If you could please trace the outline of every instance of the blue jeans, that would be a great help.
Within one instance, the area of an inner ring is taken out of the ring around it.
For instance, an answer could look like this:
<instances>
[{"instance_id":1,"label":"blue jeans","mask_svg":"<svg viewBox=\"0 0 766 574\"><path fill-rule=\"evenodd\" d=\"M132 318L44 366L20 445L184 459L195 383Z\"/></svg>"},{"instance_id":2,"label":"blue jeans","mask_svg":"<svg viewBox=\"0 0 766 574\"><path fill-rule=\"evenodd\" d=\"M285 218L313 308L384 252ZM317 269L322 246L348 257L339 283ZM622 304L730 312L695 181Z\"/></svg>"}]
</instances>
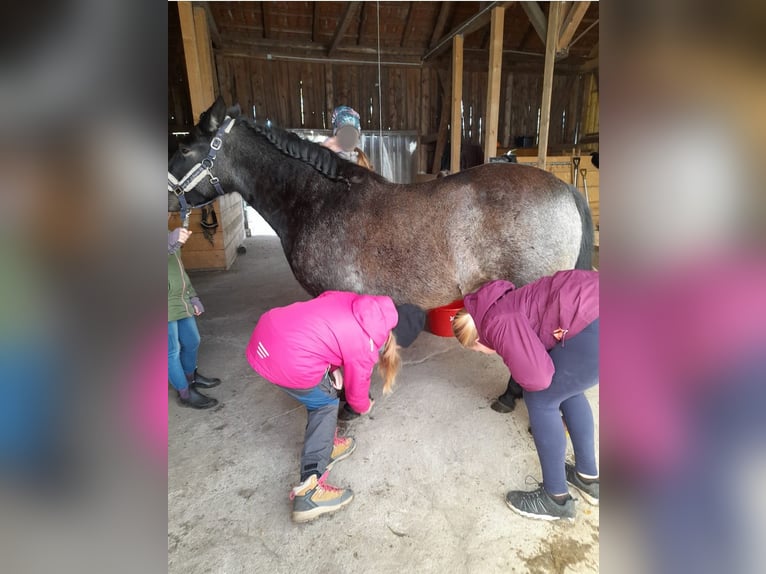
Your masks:
<instances>
[{"instance_id":1,"label":"blue jeans","mask_svg":"<svg viewBox=\"0 0 766 574\"><path fill-rule=\"evenodd\" d=\"M189 383L186 375L193 375L197 364L197 354L200 343L200 337L195 318L189 317L183 319L168 322L168 378L173 387L179 391L188 388Z\"/></svg>"},{"instance_id":2,"label":"blue jeans","mask_svg":"<svg viewBox=\"0 0 766 574\"><path fill-rule=\"evenodd\" d=\"M566 437L561 418L562 413L574 448L576 470L585 475L598 476L595 454L594 423L591 408L583 392L598 383L599 339L599 320L597 319L575 336L554 347L550 352L555 369L551 384L547 389L535 392L524 391L524 398L529 414L530 424L542 470L544 487L548 493L556 495L567 493L565 470Z\"/></svg>"},{"instance_id":3,"label":"blue jeans","mask_svg":"<svg viewBox=\"0 0 766 574\"><path fill-rule=\"evenodd\" d=\"M321 477L330 461L334 443L339 402L337 391L333 386L329 375L325 374L319 384L309 389L296 389L280 387L283 391L303 404L307 410L307 423L305 433L303 450L301 456L301 483L314 474Z\"/></svg>"}]
</instances>

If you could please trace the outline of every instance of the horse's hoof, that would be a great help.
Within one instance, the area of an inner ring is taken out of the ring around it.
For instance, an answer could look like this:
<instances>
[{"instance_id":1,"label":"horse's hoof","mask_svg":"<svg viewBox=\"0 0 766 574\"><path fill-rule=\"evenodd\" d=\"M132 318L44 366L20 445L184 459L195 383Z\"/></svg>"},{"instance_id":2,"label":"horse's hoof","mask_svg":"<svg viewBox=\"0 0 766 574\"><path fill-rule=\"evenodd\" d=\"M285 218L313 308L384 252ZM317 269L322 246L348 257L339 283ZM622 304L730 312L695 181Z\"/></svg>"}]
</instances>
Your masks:
<instances>
[{"instance_id":1,"label":"horse's hoof","mask_svg":"<svg viewBox=\"0 0 766 574\"><path fill-rule=\"evenodd\" d=\"M515 398L510 405L503 402L498 399L498 400L493 401L491 405L491 409L497 412L505 414L509 413L513 411L515 407Z\"/></svg>"}]
</instances>

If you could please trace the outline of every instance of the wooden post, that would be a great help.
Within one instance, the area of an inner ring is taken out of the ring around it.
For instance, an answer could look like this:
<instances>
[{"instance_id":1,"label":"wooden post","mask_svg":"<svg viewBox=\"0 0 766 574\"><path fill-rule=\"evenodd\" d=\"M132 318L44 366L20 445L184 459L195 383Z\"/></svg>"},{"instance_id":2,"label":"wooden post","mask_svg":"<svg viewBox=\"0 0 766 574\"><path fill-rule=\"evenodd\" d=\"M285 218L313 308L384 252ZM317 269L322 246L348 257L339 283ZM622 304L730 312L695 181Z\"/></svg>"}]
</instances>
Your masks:
<instances>
[{"instance_id":1,"label":"wooden post","mask_svg":"<svg viewBox=\"0 0 766 574\"><path fill-rule=\"evenodd\" d=\"M547 24L547 35L545 57L542 100L540 115L540 126L538 148L538 168L545 169L549 134L551 101L554 65L557 48L561 3L551 1Z\"/></svg>"},{"instance_id":2,"label":"wooden post","mask_svg":"<svg viewBox=\"0 0 766 574\"><path fill-rule=\"evenodd\" d=\"M488 163L490 157L494 157L497 151L500 98L500 85L502 70L503 31L505 7L497 7L492 9L491 15L488 82L486 112L486 123L484 149L484 162Z\"/></svg>"},{"instance_id":3,"label":"wooden post","mask_svg":"<svg viewBox=\"0 0 766 574\"><path fill-rule=\"evenodd\" d=\"M198 121L200 114L211 105L215 97L212 79L212 59L209 36L207 32L207 22L204 8L194 9L191 2L183 1L178 3L179 14L192 110L195 125Z\"/></svg>"},{"instance_id":4,"label":"wooden post","mask_svg":"<svg viewBox=\"0 0 766 574\"><path fill-rule=\"evenodd\" d=\"M460 171L460 156L462 136L461 117L463 69L463 35L459 34L453 37L452 72L452 101L450 150L451 154L450 169L451 173L456 173Z\"/></svg>"},{"instance_id":5,"label":"wooden post","mask_svg":"<svg viewBox=\"0 0 766 574\"><path fill-rule=\"evenodd\" d=\"M211 37L208 22L207 11L204 6L194 6L193 11L195 27L197 49L202 93L208 96L208 106L214 101L215 97L214 69L213 62Z\"/></svg>"},{"instance_id":6,"label":"wooden post","mask_svg":"<svg viewBox=\"0 0 766 574\"><path fill-rule=\"evenodd\" d=\"M218 199L212 204L220 225L215 235L212 246L203 236L200 221L200 210L193 210L190 218L193 235L185 245L182 254L185 267L190 270L205 269L225 270L229 268L236 258L236 250L244 237L244 215L240 194L232 193ZM199 121L200 115L213 103L215 96L212 51L206 9L201 6L192 6L192 2L182 1L178 5L192 111L195 124ZM170 229L180 226L178 215L173 215L168 224Z\"/></svg>"}]
</instances>

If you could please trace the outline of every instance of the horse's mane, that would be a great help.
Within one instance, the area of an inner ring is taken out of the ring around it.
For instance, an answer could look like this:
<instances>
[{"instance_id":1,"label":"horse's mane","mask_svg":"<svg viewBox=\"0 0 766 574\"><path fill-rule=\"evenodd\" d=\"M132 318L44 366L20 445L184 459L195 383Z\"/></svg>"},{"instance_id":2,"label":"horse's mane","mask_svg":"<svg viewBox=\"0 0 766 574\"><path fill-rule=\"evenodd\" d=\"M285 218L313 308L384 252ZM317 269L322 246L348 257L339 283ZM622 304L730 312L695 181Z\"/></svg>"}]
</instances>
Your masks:
<instances>
[{"instance_id":1,"label":"horse's mane","mask_svg":"<svg viewBox=\"0 0 766 574\"><path fill-rule=\"evenodd\" d=\"M278 150L285 155L308 164L326 177L334 181L342 181L350 186L351 182L355 183L367 177L382 178L373 172L363 167L343 159L330 149L300 137L296 134L276 127L257 124L248 119L240 118L251 129L259 136L263 137Z\"/></svg>"}]
</instances>

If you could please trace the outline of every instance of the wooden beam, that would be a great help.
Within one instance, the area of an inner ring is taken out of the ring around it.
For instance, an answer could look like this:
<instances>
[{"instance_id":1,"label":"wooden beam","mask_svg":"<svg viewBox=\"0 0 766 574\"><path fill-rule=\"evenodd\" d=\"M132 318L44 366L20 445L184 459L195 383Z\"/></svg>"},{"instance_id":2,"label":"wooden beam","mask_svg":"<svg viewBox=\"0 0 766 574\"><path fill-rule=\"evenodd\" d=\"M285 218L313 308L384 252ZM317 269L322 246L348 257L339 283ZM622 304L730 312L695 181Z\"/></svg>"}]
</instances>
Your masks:
<instances>
[{"instance_id":1,"label":"wooden beam","mask_svg":"<svg viewBox=\"0 0 766 574\"><path fill-rule=\"evenodd\" d=\"M334 101L334 92L333 69L332 65L328 63L324 65L325 71L325 114L326 112L325 125L325 129L332 129L331 120L333 111L335 106Z\"/></svg>"},{"instance_id":2,"label":"wooden beam","mask_svg":"<svg viewBox=\"0 0 766 574\"><path fill-rule=\"evenodd\" d=\"M212 42L215 47L219 47L222 45L222 41L221 36L217 27L217 24L213 16L212 11L210 7L210 2L205 1L203 5L204 5L211 38Z\"/></svg>"},{"instance_id":3,"label":"wooden beam","mask_svg":"<svg viewBox=\"0 0 766 574\"><path fill-rule=\"evenodd\" d=\"M561 7L560 2L551 2L550 7L550 12L548 16L548 26L546 42L546 53L543 80L543 89L540 116L540 127L538 143L538 159L537 166L541 169L545 169L547 153L550 119L550 114L554 67L556 54Z\"/></svg>"},{"instance_id":4,"label":"wooden beam","mask_svg":"<svg viewBox=\"0 0 766 574\"><path fill-rule=\"evenodd\" d=\"M491 13L489 59L488 80L486 114L486 123L484 149L484 162L488 164L489 158L496 156L498 137L498 128L500 101L500 85L502 72L503 46L503 36L505 12L505 7L495 7Z\"/></svg>"},{"instance_id":5,"label":"wooden beam","mask_svg":"<svg viewBox=\"0 0 766 574\"><path fill-rule=\"evenodd\" d=\"M271 2L265 1L260 2L261 6L262 17L263 25L263 39L271 39Z\"/></svg>"},{"instance_id":6,"label":"wooden beam","mask_svg":"<svg viewBox=\"0 0 766 574\"><path fill-rule=\"evenodd\" d=\"M200 114L208 108L215 97L211 72L212 68L212 57L204 8L199 7L194 8L191 2L183 1L178 3L179 14L189 89L194 124L198 122Z\"/></svg>"},{"instance_id":7,"label":"wooden beam","mask_svg":"<svg viewBox=\"0 0 766 574\"><path fill-rule=\"evenodd\" d=\"M599 66L599 62L598 58L594 58L585 61L580 68L580 71L587 73L588 72L592 72L598 69Z\"/></svg>"},{"instance_id":8,"label":"wooden beam","mask_svg":"<svg viewBox=\"0 0 766 574\"><path fill-rule=\"evenodd\" d=\"M546 43L547 29L547 20L538 2L521 2L521 5L538 35L544 44ZM556 4L558 2L551 2L550 5Z\"/></svg>"},{"instance_id":9,"label":"wooden beam","mask_svg":"<svg viewBox=\"0 0 766 574\"><path fill-rule=\"evenodd\" d=\"M511 147L511 143L510 139L511 135L512 115L513 91L513 72L506 72L506 84L505 99L504 103L505 107L504 114L504 121L502 133L502 139L504 147Z\"/></svg>"},{"instance_id":10,"label":"wooden beam","mask_svg":"<svg viewBox=\"0 0 766 574\"><path fill-rule=\"evenodd\" d=\"M337 49L345 34L351 22L356 14L359 2L349 2L347 6L346 11L337 29L330 47L327 53L328 56L332 56Z\"/></svg>"},{"instance_id":11,"label":"wooden beam","mask_svg":"<svg viewBox=\"0 0 766 574\"><path fill-rule=\"evenodd\" d=\"M431 173L436 174L441 170L441 163L447 139L447 134L451 112L451 88L449 78L446 77L446 71L440 68L438 71L438 75L443 92L441 112L432 168Z\"/></svg>"},{"instance_id":12,"label":"wooden beam","mask_svg":"<svg viewBox=\"0 0 766 574\"><path fill-rule=\"evenodd\" d=\"M429 49L435 46L438 40L442 35L446 26L447 20L452 8L453 3L449 1L442 1L440 7L440 8L434 28L429 44Z\"/></svg>"},{"instance_id":13,"label":"wooden beam","mask_svg":"<svg viewBox=\"0 0 766 574\"><path fill-rule=\"evenodd\" d=\"M458 35L466 36L480 29L489 24L491 16L490 12L492 8L500 6L504 7L512 3L496 1L490 3L484 8L453 29L424 54L423 62L437 55L449 47L451 39Z\"/></svg>"},{"instance_id":14,"label":"wooden beam","mask_svg":"<svg viewBox=\"0 0 766 574\"><path fill-rule=\"evenodd\" d=\"M557 50L560 52L568 51L569 45L590 4L587 0L583 2L574 2L569 10L560 27Z\"/></svg>"},{"instance_id":15,"label":"wooden beam","mask_svg":"<svg viewBox=\"0 0 766 574\"><path fill-rule=\"evenodd\" d=\"M363 31L365 30L368 17L369 13L369 2L362 2L361 6L360 11L359 23L356 36L356 45L359 46L362 44L362 39L364 36Z\"/></svg>"},{"instance_id":16,"label":"wooden beam","mask_svg":"<svg viewBox=\"0 0 766 574\"><path fill-rule=\"evenodd\" d=\"M415 10L414 9L415 2L409 2L409 7L406 19L406 21L401 40L400 47L404 47L407 42L411 36L415 26L413 21L414 15Z\"/></svg>"},{"instance_id":17,"label":"wooden beam","mask_svg":"<svg viewBox=\"0 0 766 574\"><path fill-rule=\"evenodd\" d=\"M319 43L320 29L320 10L321 2L313 2L312 27L312 43Z\"/></svg>"},{"instance_id":18,"label":"wooden beam","mask_svg":"<svg viewBox=\"0 0 766 574\"><path fill-rule=\"evenodd\" d=\"M463 49L464 39L461 34L456 34L452 40L453 49L452 58L452 95L451 99L452 103L450 138L450 172L455 173L460 172L460 156L462 137L461 115L463 71Z\"/></svg>"},{"instance_id":19,"label":"wooden beam","mask_svg":"<svg viewBox=\"0 0 766 574\"><path fill-rule=\"evenodd\" d=\"M203 6L195 6L193 10L195 24L198 56L203 93L209 95L209 103L211 103L215 97L214 68L213 63L212 48L207 17L207 12Z\"/></svg>"}]
</instances>

